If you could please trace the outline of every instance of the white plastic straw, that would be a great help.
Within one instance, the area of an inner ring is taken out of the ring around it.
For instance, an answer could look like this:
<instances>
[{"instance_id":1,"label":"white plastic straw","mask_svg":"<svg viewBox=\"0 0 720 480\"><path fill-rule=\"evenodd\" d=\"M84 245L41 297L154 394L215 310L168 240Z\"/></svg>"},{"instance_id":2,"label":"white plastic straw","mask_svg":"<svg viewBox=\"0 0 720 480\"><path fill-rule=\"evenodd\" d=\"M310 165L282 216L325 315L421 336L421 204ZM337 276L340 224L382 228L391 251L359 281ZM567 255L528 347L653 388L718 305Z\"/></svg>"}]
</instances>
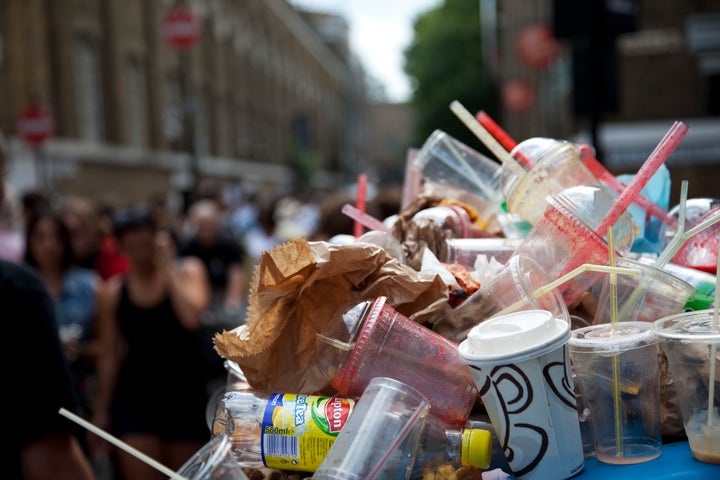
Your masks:
<instances>
[{"instance_id":1,"label":"white plastic straw","mask_svg":"<svg viewBox=\"0 0 720 480\"><path fill-rule=\"evenodd\" d=\"M64 408L60 408L58 413L77 423L88 430L132 455L174 480L188 480L182 476L148 456L89 422L69 411Z\"/></svg>"}]
</instances>

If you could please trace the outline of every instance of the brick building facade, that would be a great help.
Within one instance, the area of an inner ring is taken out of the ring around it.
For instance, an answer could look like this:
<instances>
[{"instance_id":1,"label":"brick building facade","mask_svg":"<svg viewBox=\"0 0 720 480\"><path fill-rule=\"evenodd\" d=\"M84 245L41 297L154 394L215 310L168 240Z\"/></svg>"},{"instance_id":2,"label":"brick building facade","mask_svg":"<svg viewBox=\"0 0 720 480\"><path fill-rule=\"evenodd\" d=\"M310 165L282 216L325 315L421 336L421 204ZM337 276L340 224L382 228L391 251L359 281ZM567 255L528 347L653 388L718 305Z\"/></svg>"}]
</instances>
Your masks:
<instances>
[{"instance_id":1,"label":"brick building facade","mask_svg":"<svg viewBox=\"0 0 720 480\"><path fill-rule=\"evenodd\" d=\"M314 159L310 169L322 173L304 181L323 178L332 183L357 165L363 138L364 86L362 71L342 55L285 0L196 0L188 3L204 22L202 39L184 55L167 46L160 32L163 18L175 2L170 0L7 0L0 3L0 35L2 39L2 62L0 66L0 128L11 137L14 153L14 173L20 184L32 184L34 167L31 152L15 137L17 116L29 104L36 101L51 107L57 124L55 137L44 147L53 188L94 196L113 191L133 201L155 192L188 188L191 165L197 165L204 181L251 181L274 193L292 188L297 176L293 167L300 157Z\"/></svg>"}]
</instances>

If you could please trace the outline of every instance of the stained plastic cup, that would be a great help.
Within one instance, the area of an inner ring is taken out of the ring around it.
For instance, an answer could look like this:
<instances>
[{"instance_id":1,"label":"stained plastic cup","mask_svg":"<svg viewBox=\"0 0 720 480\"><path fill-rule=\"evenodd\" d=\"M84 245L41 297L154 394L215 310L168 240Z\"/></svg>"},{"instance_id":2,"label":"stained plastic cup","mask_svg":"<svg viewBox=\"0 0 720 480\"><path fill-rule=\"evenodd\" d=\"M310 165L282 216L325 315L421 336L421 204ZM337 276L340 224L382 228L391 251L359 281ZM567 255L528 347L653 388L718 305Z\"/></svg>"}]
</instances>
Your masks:
<instances>
[{"instance_id":1,"label":"stained plastic cup","mask_svg":"<svg viewBox=\"0 0 720 480\"><path fill-rule=\"evenodd\" d=\"M661 455L660 380L658 357L658 339L653 333L650 322L621 322L614 329L609 324L597 325L574 330L568 343L570 356L579 390L588 409L590 426L597 458L602 462L616 464L631 464L649 461Z\"/></svg>"},{"instance_id":2,"label":"stained plastic cup","mask_svg":"<svg viewBox=\"0 0 720 480\"><path fill-rule=\"evenodd\" d=\"M635 268L642 272L638 275L618 275L615 279L616 286L615 290L618 316L617 321L621 322L632 321L640 321L651 322L663 317L682 312L686 304L696 290L690 284L667 272L645 263L625 258L616 258L616 265L620 267ZM593 320L593 324L610 323L612 319L611 304L612 287L610 274L606 276L593 286L592 292L597 295L597 306Z\"/></svg>"},{"instance_id":3,"label":"stained plastic cup","mask_svg":"<svg viewBox=\"0 0 720 480\"><path fill-rule=\"evenodd\" d=\"M528 234L517 249L516 254L523 254L532 258L538 263L549 279L554 280L585 263L600 265L609 265L609 249L607 241L596 234L594 229L611 207L614 200L609 193L597 187L578 186L566 189L556 195L549 195L543 216ZM566 283L559 288L568 306L575 306L582 297L604 274L593 272L587 272ZM634 223L630 215L624 212L614 228L615 250L622 254L629 250L633 242Z\"/></svg>"},{"instance_id":4,"label":"stained plastic cup","mask_svg":"<svg viewBox=\"0 0 720 480\"><path fill-rule=\"evenodd\" d=\"M540 266L531 258L525 255L514 255L495 277L433 325L433 330L452 341L458 343L466 339L469 331L478 324L489 319L494 315L501 312L506 313L523 310L548 310L556 317L571 322L566 304L556 288L548 294L536 299L533 293L550 282ZM513 311L503 311L512 305Z\"/></svg>"},{"instance_id":5,"label":"stained plastic cup","mask_svg":"<svg viewBox=\"0 0 720 480\"><path fill-rule=\"evenodd\" d=\"M188 480L248 480L239 463L235 459L232 452L232 443L230 438L226 435L219 435L214 437L199 450L179 469L177 473Z\"/></svg>"},{"instance_id":6,"label":"stained plastic cup","mask_svg":"<svg viewBox=\"0 0 720 480\"><path fill-rule=\"evenodd\" d=\"M423 393L432 406L432 415L449 424L464 426L477 399L477 390L468 367L459 358L456 344L439 334L401 314L388 304L386 297L379 297L374 300L340 307L338 314L323 332L317 335L315 354L318 366L341 397L359 397L374 377L389 377L405 383Z\"/></svg>"},{"instance_id":7,"label":"stained plastic cup","mask_svg":"<svg viewBox=\"0 0 720 480\"><path fill-rule=\"evenodd\" d=\"M413 167L421 172L423 178L432 182L452 186L467 191L479 200L472 205L477 209L480 223L490 219L496 214L502 202L502 194L500 190L500 179L501 165L440 130L435 130L428 138L413 160Z\"/></svg>"},{"instance_id":8,"label":"stained plastic cup","mask_svg":"<svg viewBox=\"0 0 720 480\"><path fill-rule=\"evenodd\" d=\"M316 480L360 480L370 478L409 478L430 407L426 398L416 390L401 382L388 378L378 377L372 379L358 400L345 425L312 478Z\"/></svg>"},{"instance_id":9,"label":"stained plastic cup","mask_svg":"<svg viewBox=\"0 0 720 480\"><path fill-rule=\"evenodd\" d=\"M677 253L673 258L673 263L713 274L717 274L718 253L720 244L720 222L715 224L701 231L688 239L680 248ZM720 212L720 205L698 219L697 224Z\"/></svg>"},{"instance_id":10,"label":"stained plastic cup","mask_svg":"<svg viewBox=\"0 0 720 480\"><path fill-rule=\"evenodd\" d=\"M506 458L515 476L522 479L564 479L580 473L585 463L570 365L566 352L566 343L570 335L570 325L563 319L555 318L550 311L529 310L496 317L474 327L458 348L461 359L469 364L494 429L498 436Z\"/></svg>"},{"instance_id":11,"label":"stained plastic cup","mask_svg":"<svg viewBox=\"0 0 720 480\"><path fill-rule=\"evenodd\" d=\"M676 387L681 415L692 453L697 460L709 463L720 464L720 374L720 331L713 328L713 310L686 312L656 320L652 325L661 342L661 346L668 359L669 369ZM714 354L715 367L714 372L711 363Z\"/></svg>"},{"instance_id":12,"label":"stained plastic cup","mask_svg":"<svg viewBox=\"0 0 720 480\"><path fill-rule=\"evenodd\" d=\"M522 176L517 176L511 171L503 169L502 182L502 189L508 211L519 215L533 225L541 220L546 204L546 198L550 195L557 194L569 187L582 185L604 188L591 172L582 162L579 155L579 148L574 143L546 138L531 138L517 145L511 153L515 156L520 151L532 164L531 168Z\"/></svg>"}]
</instances>

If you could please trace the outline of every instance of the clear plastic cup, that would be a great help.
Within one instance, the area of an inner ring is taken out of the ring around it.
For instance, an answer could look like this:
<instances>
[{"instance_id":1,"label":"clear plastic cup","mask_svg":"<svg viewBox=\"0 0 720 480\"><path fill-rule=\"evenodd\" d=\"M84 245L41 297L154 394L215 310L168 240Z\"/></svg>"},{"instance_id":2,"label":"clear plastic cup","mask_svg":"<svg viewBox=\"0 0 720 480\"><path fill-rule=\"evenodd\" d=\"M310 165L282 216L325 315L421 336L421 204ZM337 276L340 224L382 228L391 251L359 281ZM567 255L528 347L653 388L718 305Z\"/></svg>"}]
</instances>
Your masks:
<instances>
[{"instance_id":1,"label":"clear plastic cup","mask_svg":"<svg viewBox=\"0 0 720 480\"><path fill-rule=\"evenodd\" d=\"M478 200L472 204L478 210L479 224L490 220L497 212L502 202L502 194L500 190L500 179L501 165L440 130L435 130L427 139L413 161L413 167L421 172L423 178L435 183L449 185L466 191L473 195Z\"/></svg>"},{"instance_id":2,"label":"clear plastic cup","mask_svg":"<svg viewBox=\"0 0 720 480\"><path fill-rule=\"evenodd\" d=\"M236 461L232 452L232 443L229 437L225 435L219 435L214 437L192 456L176 473L188 480L247 480L247 477L238 462Z\"/></svg>"},{"instance_id":3,"label":"clear plastic cup","mask_svg":"<svg viewBox=\"0 0 720 480\"><path fill-rule=\"evenodd\" d=\"M524 254L537 262L550 280L554 280L585 263L600 265L609 265L609 249L607 241L596 234L594 229L612 206L613 199L607 192L596 187L579 186L567 189L557 195L549 195L543 216L528 234L517 249L516 254ZM565 283L559 288L568 306L576 306L586 292L605 274L596 272L586 272ZM634 227L634 223L629 213L623 213L613 230L615 251L622 253L626 252L632 246Z\"/></svg>"},{"instance_id":4,"label":"clear plastic cup","mask_svg":"<svg viewBox=\"0 0 720 480\"><path fill-rule=\"evenodd\" d=\"M702 311L686 312L656 320L652 325L655 332L660 338L662 348L668 359L668 365L677 391L679 406L685 430L693 456L698 460L709 463L720 464L720 355L720 330L714 329L712 309ZM712 365L714 356L715 366L714 371Z\"/></svg>"},{"instance_id":5,"label":"clear plastic cup","mask_svg":"<svg viewBox=\"0 0 720 480\"><path fill-rule=\"evenodd\" d=\"M318 366L341 397L358 397L374 377L389 377L405 383L423 393L432 406L432 415L449 424L465 425L477 398L477 391L469 369L458 357L456 344L399 313L387 303L387 297L379 297L374 300L341 307L336 318L329 322L327 329L317 336L315 355Z\"/></svg>"},{"instance_id":6,"label":"clear plastic cup","mask_svg":"<svg viewBox=\"0 0 720 480\"><path fill-rule=\"evenodd\" d=\"M574 330L568 343L570 356L579 391L589 412L589 420L597 457L601 462L616 464L629 464L645 462L658 457L661 453L660 384L658 339L647 322L621 322L614 331L611 325L596 325Z\"/></svg>"},{"instance_id":7,"label":"clear plastic cup","mask_svg":"<svg viewBox=\"0 0 720 480\"><path fill-rule=\"evenodd\" d=\"M567 188L574 186L593 186L605 189L580 159L578 146L570 142L543 138L532 138L518 144L511 153L521 152L532 161L532 166L523 177L518 177L508 170L503 169L502 182L502 188L508 211L519 215L534 226L541 218L546 205L546 198L550 195L557 194Z\"/></svg>"},{"instance_id":8,"label":"clear plastic cup","mask_svg":"<svg viewBox=\"0 0 720 480\"><path fill-rule=\"evenodd\" d=\"M490 282L483 285L467 299L433 325L433 330L454 342L458 343L466 339L469 331L478 324L501 312L506 313L523 310L549 310L555 317L571 322L566 304L557 289L539 298L535 298L533 293L550 282L540 266L530 257L523 255L515 255Z\"/></svg>"},{"instance_id":9,"label":"clear plastic cup","mask_svg":"<svg viewBox=\"0 0 720 480\"><path fill-rule=\"evenodd\" d=\"M316 480L332 479L359 480L370 478L390 478L405 479L409 478L430 407L426 398L416 390L399 381L383 377L377 377L372 379L361 395L345 425L312 478Z\"/></svg>"},{"instance_id":10,"label":"clear plastic cup","mask_svg":"<svg viewBox=\"0 0 720 480\"><path fill-rule=\"evenodd\" d=\"M473 270L479 255L485 255L488 260L495 259L499 264L504 264L508 261L522 241L518 239L498 238L451 238L446 240L446 247L439 259L441 261L445 263L462 265L468 269Z\"/></svg>"},{"instance_id":11,"label":"clear plastic cup","mask_svg":"<svg viewBox=\"0 0 720 480\"><path fill-rule=\"evenodd\" d=\"M570 335L570 325L563 319L555 318L549 311L529 310L496 317L480 324L472 330L458 348L462 360L469 364L494 429L502 445L505 456L515 476L522 479L564 479L576 475L584 468L584 456L571 370L565 347Z\"/></svg>"},{"instance_id":12,"label":"clear plastic cup","mask_svg":"<svg viewBox=\"0 0 720 480\"><path fill-rule=\"evenodd\" d=\"M642 272L638 275L616 275L615 280L616 285L615 290L617 304L618 322L635 321L651 322L660 318L682 312L684 307L696 290L686 282L665 271L639 261L623 258L616 258L617 267L635 268ZM612 319L611 300L611 275L605 275L603 279L593 286L592 291L597 297L597 306L593 320L593 324L610 323Z\"/></svg>"}]
</instances>

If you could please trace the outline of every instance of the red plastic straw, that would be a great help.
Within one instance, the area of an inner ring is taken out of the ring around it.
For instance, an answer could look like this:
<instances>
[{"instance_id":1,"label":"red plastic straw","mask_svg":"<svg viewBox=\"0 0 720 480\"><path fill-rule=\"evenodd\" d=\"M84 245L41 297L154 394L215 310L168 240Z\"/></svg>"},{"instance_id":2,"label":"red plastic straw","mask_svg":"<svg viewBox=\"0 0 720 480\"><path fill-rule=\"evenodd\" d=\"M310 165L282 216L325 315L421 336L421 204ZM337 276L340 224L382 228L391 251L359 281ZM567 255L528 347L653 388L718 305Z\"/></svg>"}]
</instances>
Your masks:
<instances>
[{"instance_id":1,"label":"red plastic straw","mask_svg":"<svg viewBox=\"0 0 720 480\"><path fill-rule=\"evenodd\" d=\"M366 209L367 187L367 174L360 174L357 179L356 198L356 208L360 213L364 214ZM354 235L356 238L361 236L364 232L364 225L360 222L356 220L354 224Z\"/></svg>"},{"instance_id":2,"label":"red plastic straw","mask_svg":"<svg viewBox=\"0 0 720 480\"><path fill-rule=\"evenodd\" d=\"M508 152L512 151L517 145L517 142L510 137L508 133L503 130L486 112L481 110L476 116L476 118L495 138ZM524 155L520 152L516 152L515 157L523 166L528 169L532 167L532 162Z\"/></svg>"},{"instance_id":3,"label":"red plastic straw","mask_svg":"<svg viewBox=\"0 0 720 480\"><path fill-rule=\"evenodd\" d=\"M663 163L668 159L670 155L686 136L689 128L684 122L675 122L673 125L635 175L632 182L625 188L596 229L596 233L601 237L605 236L609 227L615 224L615 223L626 210L630 203L638 196L640 192Z\"/></svg>"},{"instance_id":4,"label":"red plastic straw","mask_svg":"<svg viewBox=\"0 0 720 480\"><path fill-rule=\"evenodd\" d=\"M627 187L624 183L620 181L597 160L591 152L591 148L587 145L582 145L580 149L580 158L583 163L599 181L619 194L623 193ZM677 229L678 222L677 218L638 192L633 202L672 228Z\"/></svg>"}]
</instances>

